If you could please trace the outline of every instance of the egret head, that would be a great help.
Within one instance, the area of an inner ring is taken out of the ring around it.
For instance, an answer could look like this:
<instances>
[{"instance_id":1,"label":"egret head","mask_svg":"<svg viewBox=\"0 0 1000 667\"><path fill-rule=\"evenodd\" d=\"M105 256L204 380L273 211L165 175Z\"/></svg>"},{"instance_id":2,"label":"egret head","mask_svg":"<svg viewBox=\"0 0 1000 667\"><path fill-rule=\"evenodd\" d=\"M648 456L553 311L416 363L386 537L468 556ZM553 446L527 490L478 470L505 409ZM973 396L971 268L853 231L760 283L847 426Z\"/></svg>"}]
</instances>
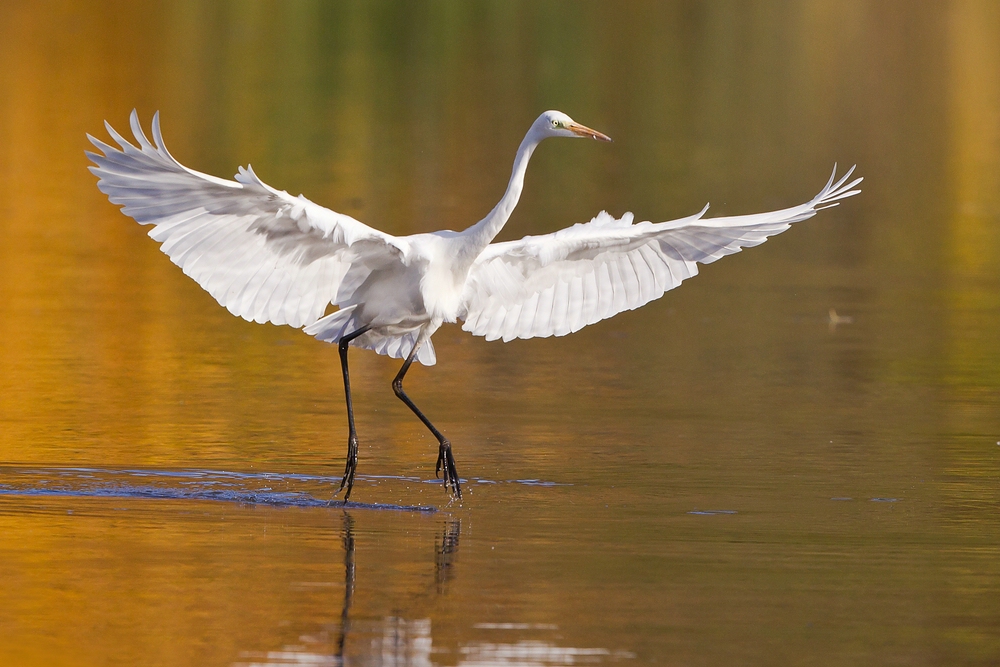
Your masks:
<instances>
[{"instance_id":1,"label":"egret head","mask_svg":"<svg viewBox=\"0 0 1000 667\"><path fill-rule=\"evenodd\" d=\"M575 122L567 114L554 110L550 110L541 114L534 124L532 129L538 132L542 138L553 137L575 137L590 138L605 141L612 141L608 136Z\"/></svg>"}]
</instances>

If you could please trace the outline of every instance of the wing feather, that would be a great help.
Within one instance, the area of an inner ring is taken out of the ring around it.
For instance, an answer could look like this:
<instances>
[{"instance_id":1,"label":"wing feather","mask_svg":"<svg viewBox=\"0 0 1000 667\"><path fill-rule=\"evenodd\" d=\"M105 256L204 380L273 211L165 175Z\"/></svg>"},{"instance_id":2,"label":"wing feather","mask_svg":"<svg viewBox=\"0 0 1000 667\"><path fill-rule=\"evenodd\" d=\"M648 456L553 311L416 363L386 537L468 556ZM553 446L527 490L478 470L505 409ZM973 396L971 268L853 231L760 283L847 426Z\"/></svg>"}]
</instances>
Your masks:
<instances>
[{"instance_id":1,"label":"wing feather","mask_svg":"<svg viewBox=\"0 0 1000 667\"><path fill-rule=\"evenodd\" d=\"M588 223L578 224L551 234L491 245L478 257L470 272L463 295L465 330L491 339L560 336L623 311L633 309L655 299L699 272L696 265L714 262L724 256L761 243L769 237L787 230L791 225L860 192L856 187L863 179L850 180L854 167L837 180L835 167L826 185L811 201L788 209L752 215L703 218L708 206L697 214L666 223L634 222L629 212L617 220L604 211Z\"/></svg>"},{"instance_id":2,"label":"wing feather","mask_svg":"<svg viewBox=\"0 0 1000 667\"><path fill-rule=\"evenodd\" d=\"M555 292L555 285L551 285L541 290L537 312L532 329L532 336L546 336L551 335L550 330L550 325L552 308Z\"/></svg>"},{"instance_id":3,"label":"wing feather","mask_svg":"<svg viewBox=\"0 0 1000 667\"><path fill-rule=\"evenodd\" d=\"M567 326L571 332L576 331L584 325L578 323L581 319L583 303L583 284L581 276L577 275L571 278L568 285L568 292L566 322Z\"/></svg>"},{"instance_id":4,"label":"wing feather","mask_svg":"<svg viewBox=\"0 0 1000 667\"><path fill-rule=\"evenodd\" d=\"M550 321L553 328L553 332L557 335L564 335L570 331L565 325L566 312L568 304L568 287L567 280L557 280L554 285L554 294L550 316Z\"/></svg>"},{"instance_id":5,"label":"wing feather","mask_svg":"<svg viewBox=\"0 0 1000 667\"><path fill-rule=\"evenodd\" d=\"M621 275L617 261L617 257L608 257L606 263L608 269L612 291L610 308L606 317L609 317L626 309L626 294L624 281Z\"/></svg>"},{"instance_id":6,"label":"wing feather","mask_svg":"<svg viewBox=\"0 0 1000 667\"><path fill-rule=\"evenodd\" d=\"M502 339L506 342L514 338L516 334L521 313L524 303L518 303L510 310L506 314L504 319Z\"/></svg>"},{"instance_id":7,"label":"wing feather","mask_svg":"<svg viewBox=\"0 0 1000 667\"><path fill-rule=\"evenodd\" d=\"M614 313L612 312L614 291L609 267L607 263L602 262L597 264L595 272L598 283L598 304L595 322L609 317Z\"/></svg>"},{"instance_id":8,"label":"wing feather","mask_svg":"<svg viewBox=\"0 0 1000 667\"><path fill-rule=\"evenodd\" d=\"M98 152L87 152L100 189L129 216L142 224L154 225L148 235L162 244L160 249L232 313L249 320L302 327L320 319L330 302L345 305L338 300L341 284L353 265L403 260L409 248L406 240L387 235L352 218L265 185L249 167L240 169L233 182L184 167L165 149L157 113L152 120L152 140L145 135L134 110L129 119L135 145L104 123L116 147L88 135Z\"/></svg>"},{"instance_id":9,"label":"wing feather","mask_svg":"<svg viewBox=\"0 0 1000 667\"><path fill-rule=\"evenodd\" d=\"M518 330L522 330L529 331L533 329L536 316L537 318L538 304L541 295L536 292L529 297L522 307L518 323Z\"/></svg>"},{"instance_id":10,"label":"wing feather","mask_svg":"<svg viewBox=\"0 0 1000 667\"><path fill-rule=\"evenodd\" d=\"M585 326L588 322L595 321L598 310L599 302L599 288L597 282L597 272L587 272L583 277L583 303L580 316L581 320L580 327Z\"/></svg>"}]
</instances>

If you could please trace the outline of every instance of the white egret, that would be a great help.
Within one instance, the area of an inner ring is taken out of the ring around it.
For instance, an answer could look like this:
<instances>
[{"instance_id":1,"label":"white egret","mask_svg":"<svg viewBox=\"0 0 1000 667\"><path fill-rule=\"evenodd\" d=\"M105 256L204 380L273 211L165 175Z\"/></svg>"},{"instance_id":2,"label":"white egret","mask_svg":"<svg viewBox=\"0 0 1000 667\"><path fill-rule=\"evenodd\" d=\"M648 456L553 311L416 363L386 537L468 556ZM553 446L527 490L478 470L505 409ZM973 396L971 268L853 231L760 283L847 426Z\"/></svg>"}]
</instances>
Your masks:
<instances>
[{"instance_id":1,"label":"white egret","mask_svg":"<svg viewBox=\"0 0 1000 667\"><path fill-rule=\"evenodd\" d=\"M697 266L755 245L855 193L861 177L847 183L853 169L835 182L836 168L822 191L802 205L766 213L704 219L707 206L697 214L666 223L634 222L630 212L617 219L603 211L592 220L549 234L492 244L519 200L529 159L541 140L551 137L609 138L555 110L540 114L521 142L504 196L482 220L460 232L448 230L398 237L383 233L352 218L264 184L250 167L240 168L232 182L184 167L168 153L161 135L158 113L152 118L152 143L146 136L133 109L130 120L137 147L104 123L118 149L88 135L101 154L87 151L101 191L138 223L154 225L149 234L170 258L233 314L258 323L286 324L339 347L345 388L349 432L346 468L340 487L349 499L357 467L358 441L353 415L347 354L349 344L405 360L391 385L395 393L439 440L436 472L454 496L461 498L461 487L449 441L404 393L402 382L414 359L429 367L437 360L430 338L442 324L464 321L463 329L488 340L560 336L654 300L698 272Z\"/></svg>"}]
</instances>

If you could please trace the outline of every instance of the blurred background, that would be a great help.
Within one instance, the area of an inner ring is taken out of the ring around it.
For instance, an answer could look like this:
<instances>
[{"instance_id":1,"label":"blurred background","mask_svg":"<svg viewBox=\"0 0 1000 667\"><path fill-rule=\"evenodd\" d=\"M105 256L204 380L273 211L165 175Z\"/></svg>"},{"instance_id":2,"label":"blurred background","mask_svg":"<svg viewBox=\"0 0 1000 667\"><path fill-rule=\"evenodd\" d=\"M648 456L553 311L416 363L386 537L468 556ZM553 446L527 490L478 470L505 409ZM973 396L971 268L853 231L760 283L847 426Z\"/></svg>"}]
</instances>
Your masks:
<instances>
[{"instance_id":1,"label":"blurred background","mask_svg":"<svg viewBox=\"0 0 1000 667\"><path fill-rule=\"evenodd\" d=\"M1000 8L993 0L309 2L17 2L4 2L0 34L0 582L0 663L13 665L356 664L986 665L1000 662ZM352 376L362 449L354 501L438 506L435 514L223 503L183 497L186 490L233 484L329 496L343 469L347 422L336 350L297 331L235 319L161 254L142 228L109 204L86 169L87 132L106 141L105 120L124 133L133 107L146 127L157 109L170 152L188 167L227 178L249 162L264 181L395 234L465 228L487 213L504 190L517 144L538 113L553 108L613 137L614 143L546 141L532 159L522 200L499 240L550 232L607 211L656 222L689 215L711 201L710 216L768 211L808 201L834 167L858 166L863 192L763 245L720 261L660 300L564 338L489 343L447 326L434 337L440 363L408 374L408 392L452 441L468 494L459 505L432 483L437 444L389 390L398 361L352 352ZM174 500L36 493L48 485L104 490L138 474L175 493Z\"/></svg>"}]
</instances>

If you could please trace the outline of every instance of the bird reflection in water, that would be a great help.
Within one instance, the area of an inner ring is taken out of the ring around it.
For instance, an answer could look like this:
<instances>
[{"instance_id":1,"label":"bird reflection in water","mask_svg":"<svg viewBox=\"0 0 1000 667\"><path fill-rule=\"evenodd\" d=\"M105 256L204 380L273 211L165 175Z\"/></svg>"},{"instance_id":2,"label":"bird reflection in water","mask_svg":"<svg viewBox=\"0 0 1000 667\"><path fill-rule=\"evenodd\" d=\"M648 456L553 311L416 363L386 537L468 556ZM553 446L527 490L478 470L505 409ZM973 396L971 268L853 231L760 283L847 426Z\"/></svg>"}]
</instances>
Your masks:
<instances>
[{"instance_id":1,"label":"bird reflection in water","mask_svg":"<svg viewBox=\"0 0 1000 667\"><path fill-rule=\"evenodd\" d=\"M356 556L355 519L350 512L344 510L341 537L344 553L344 590L339 623L332 623L313 635L303 635L299 637L300 644L286 645L279 651L245 651L234 667L256 667L303 664L337 666L347 664L350 645L360 651L362 662L385 665L429 666L432 643L430 618L409 619L396 615L375 619L351 619L351 613L356 587ZM444 523L435 540L434 562L435 566L434 590L416 594L419 599L429 594L443 594L447 583L453 578L461 530L461 519L451 518ZM331 646L333 652L324 652L319 646Z\"/></svg>"},{"instance_id":2,"label":"bird reflection in water","mask_svg":"<svg viewBox=\"0 0 1000 667\"><path fill-rule=\"evenodd\" d=\"M344 512L343 532L342 539L344 549L345 579L344 598L342 608L340 628L337 644L337 655L342 665L346 640L349 627L349 612L353 598L355 583L355 554L354 519L348 512Z\"/></svg>"},{"instance_id":3,"label":"bird reflection in water","mask_svg":"<svg viewBox=\"0 0 1000 667\"><path fill-rule=\"evenodd\" d=\"M382 635L379 642L381 665L431 665L430 656L432 644L430 619L407 619L392 615L382 621ZM348 636L351 631L350 609L354 595L356 571L354 528L355 521L351 514L345 511L342 537L345 554L345 586L335 664L344 664ZM444 593L446 584L454 575L453 567L457 556L462 521L456 517L446 521L435 547L435 586L438 594ZM367 637L369 633L362 633Z\"/></svg>"},{"instance_id":4,"label":"bird reflection in water","mask_svg":"<svg viewBox=\"0 0 1000 667\"><path fill-rule=\"evenodd\" d=\"M454 576L453 567L457 556L461 527L461 519L453 518L446 523L440 539L436 546L435 579L438 593L444 593L447 582Z\"/></svg>"}]
</instances>

